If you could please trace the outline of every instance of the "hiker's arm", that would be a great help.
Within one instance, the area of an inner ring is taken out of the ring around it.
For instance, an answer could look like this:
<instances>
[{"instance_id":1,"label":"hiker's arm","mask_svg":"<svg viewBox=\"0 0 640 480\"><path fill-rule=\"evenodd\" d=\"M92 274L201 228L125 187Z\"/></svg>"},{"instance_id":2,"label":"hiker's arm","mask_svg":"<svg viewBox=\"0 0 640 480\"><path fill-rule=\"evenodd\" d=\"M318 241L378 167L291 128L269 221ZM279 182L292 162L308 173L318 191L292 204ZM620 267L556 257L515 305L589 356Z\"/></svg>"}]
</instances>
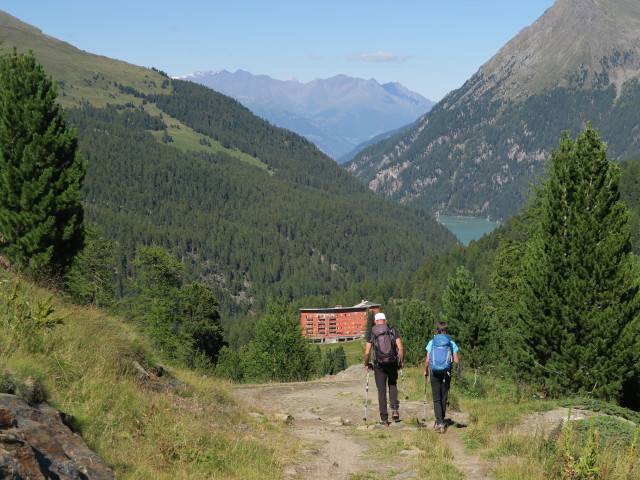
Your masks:
<instances>
[{"instance_id":1,"label":"hiker's arm","mask_svg":"<svg viewBox=\"0 0 640 480\"><path fill-rule=\"evenodd\" d=\"M397 338L396 341L397 350L399 359L399 365L400 369L402 369L404 364L404 352L401 340L400 338Z\"/></svg>"},{"instance_id":2,"label":"hiker's arm","mask_svg":"<svg viewBox=\"0 0 640 480\"><path fill-rule=\"evenodd\" d=\"M453 361L456 365L457 363L458 365L459 361L458 353L454 353L453 356Z\"/></svg>"},{"instance_id":3,"label":"hiker's arm","mask_svg":"<svg viewBox=\"0 0 640 480\"><path fill-rule=\"evenodd\" d=\"M369 370L369 368L370 362L369 364L371 348L372 344L370 342L366 342L365 346L364 357L364 363L365 369Z\"/></svg>"},{"instance_id":4,"label":"hiker's arm","mask_svg":"<svg viewBox=\"0 0 640 480\"><path fill-rule=\"evenodd\" d=\"M429 353L428 351L425 357L424 368L423 374L426 378L428 376L429 362Z\"/></svg>"}]
</instances>

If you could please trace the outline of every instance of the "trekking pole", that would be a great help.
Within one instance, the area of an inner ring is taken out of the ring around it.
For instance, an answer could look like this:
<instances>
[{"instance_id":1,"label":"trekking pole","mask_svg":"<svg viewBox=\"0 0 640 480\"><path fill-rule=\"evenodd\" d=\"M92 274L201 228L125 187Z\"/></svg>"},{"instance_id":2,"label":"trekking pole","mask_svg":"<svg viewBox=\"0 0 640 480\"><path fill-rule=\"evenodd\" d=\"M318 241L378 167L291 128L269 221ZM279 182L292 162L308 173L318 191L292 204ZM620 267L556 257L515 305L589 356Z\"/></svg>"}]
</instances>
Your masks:
<instances>
[{"instance_id":1,"label":"trekking pole","mask_svg":"<svg viewBox=\"0 0 640 480\"><path fill-rule=\"evenodd\" d=\"M368 399L369 381L370 369L367 368L366 384L365 397L364 411L365 410L363 421L364 420L366 423L367 419L367 411Z\"/></svg>"},{"instance_id":2,"label":"trekking pole","mask_svg":"<svg viewBox=\"0 0 640 480\"><path fill-rule=\"evenodd\" d=\"M405 397L405 400L408 400L409 396L408 398L407 391L405 381L403 373L403 369L400 369L401 378L402 380Z\"/></svg>"},{"instance_id":3,"label":"trekking pole","mask_svg":"<svg viewBox=\"0 0 640 480\"><path fill-rule=\"evenodd\" d=\"M423 405L423 417L422 421L426 424L426 405L427 389L428 371L427 372L427 376L425 377L424 386Z\"/></svg>"}]
</instances>

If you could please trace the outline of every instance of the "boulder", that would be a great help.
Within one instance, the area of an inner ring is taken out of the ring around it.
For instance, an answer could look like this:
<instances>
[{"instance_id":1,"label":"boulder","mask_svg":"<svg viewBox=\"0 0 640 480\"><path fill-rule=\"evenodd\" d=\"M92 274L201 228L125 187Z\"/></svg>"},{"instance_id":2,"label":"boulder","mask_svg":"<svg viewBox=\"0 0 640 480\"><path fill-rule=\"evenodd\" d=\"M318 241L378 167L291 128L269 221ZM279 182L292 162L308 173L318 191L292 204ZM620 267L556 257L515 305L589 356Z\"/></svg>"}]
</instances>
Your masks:
<instances>
[{"instance_id":1,"label":"boulder","mask_svg":"<svg viewBox=\"0 0 640 480\"><path fill-rule=\"evenodd\" d=\"M0 478L13 480L24 479L45 479L76 480L87 479L98 480L115 478L111 469L92 451L88 448L80 436L72 431L62 420L70 418L44 403L30 403L19 397L7 394L0 394Z\"/></svg>"}]
</instances>

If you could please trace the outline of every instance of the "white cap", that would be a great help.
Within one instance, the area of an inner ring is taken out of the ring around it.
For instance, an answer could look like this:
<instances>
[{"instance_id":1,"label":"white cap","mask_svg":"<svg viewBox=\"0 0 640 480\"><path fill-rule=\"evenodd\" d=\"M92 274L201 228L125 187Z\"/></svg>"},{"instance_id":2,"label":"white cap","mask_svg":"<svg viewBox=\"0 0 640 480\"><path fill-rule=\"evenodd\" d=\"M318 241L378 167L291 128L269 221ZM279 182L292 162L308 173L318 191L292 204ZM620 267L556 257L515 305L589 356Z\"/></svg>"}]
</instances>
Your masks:
<instances>
[{"instance_id":1,"label":"white cap","mask_svg":"<svg viewBox=\"0 0 640 480\"><path fill-rule=\"evenodd\" d=\"M386 320L386 317L384 313L376 313L374 319L375 321L379 321Z\"/></svg>"}]
</instances>

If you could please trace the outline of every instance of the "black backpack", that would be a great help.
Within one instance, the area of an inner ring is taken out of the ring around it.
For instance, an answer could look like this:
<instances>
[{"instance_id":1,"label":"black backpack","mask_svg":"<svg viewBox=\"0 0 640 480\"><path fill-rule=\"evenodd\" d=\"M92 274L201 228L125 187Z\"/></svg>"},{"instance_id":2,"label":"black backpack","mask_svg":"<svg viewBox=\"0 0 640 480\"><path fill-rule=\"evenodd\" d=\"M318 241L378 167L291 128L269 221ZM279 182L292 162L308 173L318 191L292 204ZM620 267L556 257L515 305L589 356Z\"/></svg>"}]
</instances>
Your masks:
<instances>
[{"instance_id":1,"label":"black backpack","mask_svg":"<svg viewBox=\"0 0 640 480\"><path fill-rule=\"evenodd\" d=\"M391 328L385 323L374 325L371 330L374 349L377 363L384 366L397 364L396 342Z\"/></svg>"}]
</instances>

